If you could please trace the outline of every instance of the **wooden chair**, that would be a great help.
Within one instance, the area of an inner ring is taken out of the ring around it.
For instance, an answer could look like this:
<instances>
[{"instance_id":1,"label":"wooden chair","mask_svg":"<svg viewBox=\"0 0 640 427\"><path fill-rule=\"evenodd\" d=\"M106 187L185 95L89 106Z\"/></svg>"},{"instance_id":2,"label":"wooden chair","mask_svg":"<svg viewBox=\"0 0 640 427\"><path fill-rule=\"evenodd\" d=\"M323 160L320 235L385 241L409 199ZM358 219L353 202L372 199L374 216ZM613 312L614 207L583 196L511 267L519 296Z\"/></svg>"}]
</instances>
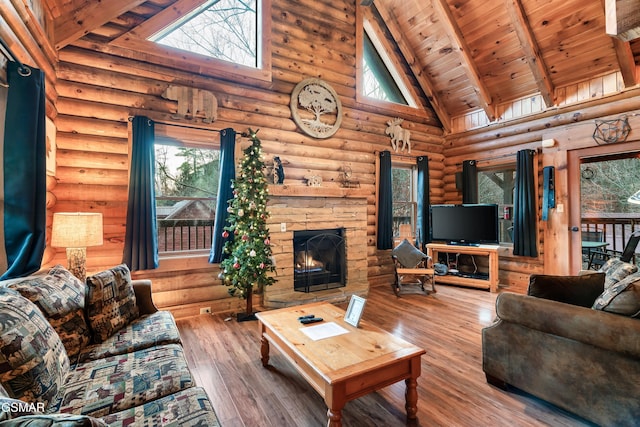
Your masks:
<instances>
[{"instance_id":1,"label":"wooden chair","mask_svg":"<svg viewBox=\"0 0 640 427\"><path fill-rule=\"evenodd\" d=\"M396 296L398 296L402 293L404 285L418 285L423 292L428 293L436 293L434 278L434 270L432 265L431 258L418 249L406 239L405 239L392 250L392 258L394 262L395 276L395 283L391 286ZM424 288L427 283L431 283L431 289L429 292Z\"/></svg>"}]
</instances>

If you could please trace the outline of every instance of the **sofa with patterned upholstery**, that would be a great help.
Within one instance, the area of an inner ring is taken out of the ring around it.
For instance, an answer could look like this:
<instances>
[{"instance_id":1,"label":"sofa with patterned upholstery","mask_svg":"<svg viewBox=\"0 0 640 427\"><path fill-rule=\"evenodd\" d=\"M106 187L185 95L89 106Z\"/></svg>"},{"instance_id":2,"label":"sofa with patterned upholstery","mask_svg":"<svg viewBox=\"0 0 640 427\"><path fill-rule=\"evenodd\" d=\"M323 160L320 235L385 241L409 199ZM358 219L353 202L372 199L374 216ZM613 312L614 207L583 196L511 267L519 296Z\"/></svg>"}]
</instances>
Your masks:
<instances>
[{"instance_id":1,"label":"sofa with patterned upholstery","mask_svg":"<svg viewBox=\"0 0 640 427\"><path fill-rule=\"evenodd\" d=\"M483 369L489 382L501 387L513 386L580 416L601 426L640 426L640 312L640 273L635 265L615 259L608 260L599 273L576 276L556 276L532 275L526 295L504 292L496 298L496 322L482 330Z\"/></svg>"},{"instance_id":2,"label":"sofa with patterned upholstery","mask_svg":"<svg viewBox=\"0 0 640 427\"><path fill-rule=\"evenodd\" d=\"M0 401L0 425L57 426L218 426L219 422L205 391L196 385L187 365L178 330L170 312L157 310L151 298L151 282L143 280L133 281L126 265L120 265L87 278L84 284L61 266L56 266L45 272L24 278L0 282L0 383L2 387Z\"/></svg>"}]
</instances>

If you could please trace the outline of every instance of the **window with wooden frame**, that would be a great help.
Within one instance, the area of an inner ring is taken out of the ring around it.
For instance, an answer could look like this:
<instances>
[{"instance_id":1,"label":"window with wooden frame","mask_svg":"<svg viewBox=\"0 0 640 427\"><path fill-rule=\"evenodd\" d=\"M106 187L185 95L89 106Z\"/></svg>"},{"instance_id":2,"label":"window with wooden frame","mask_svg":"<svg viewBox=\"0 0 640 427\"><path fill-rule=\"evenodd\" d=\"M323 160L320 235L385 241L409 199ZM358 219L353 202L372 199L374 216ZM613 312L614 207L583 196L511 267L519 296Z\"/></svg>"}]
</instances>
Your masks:
<instances>
[{"instance_id":1,"label":"window with wooden frame","mask_svg":"<svg viewBox=\"0 0 640 427\"><path fill-rule=\"evenodd\" d=\"M210 253L218 188L220 149L217 135L210 131L156 124L155 145L155 182L157 229L159 253L162 257Z\"/></svg>"},{"instance_id":2,"label":"window with wooden frame","mask_svg":"<svg viewBox=\"0 0 640 427\"><path fill-rule=\"evenodd\" d=\"M513 208L516 164L509 164L486 169L478 170L478 202L482 203L497 204L499 217L499 239L501 244L512 244L513 240Z\"/></svg>"},{"instance_id":3,"label":"window with wooden frame","mask_svg":"<svg viewBox=\"0 0 640 427\"><path fill-rule=\"evenodd\" d=\"M195 0L197 1L178 2L163 10L112 42L113 45L140 51L160 64L187 70L197 67L198 73L226 78L233 80L238 78L271 81L271 46L269 42L271 29L271 0Z\"/></svg>"},{"instance_id":4,"label":"window with wooden frame","mask_svg":"<svg viewBox=\"0 0 640 427\"><path fill-rule=\"evenodd\" d=\"M357 26L358 36L356 40L356 98L358 102L392 110L396 113L400 112L415 115L423 115L424 94L418 93L410 71L404 59L375 7L366 7L358 6L357 11Z\"/></svg>"},{"instance_id":5,"label":"window with wooden frame","mask_svg":"<svg viewBox=\"0 0 640 427\"><path fill-rule=\"evenodd\" d=\"M405 237L401 231L404 225L410 225L410 236L409 240L412 241L415 237L417 209L417 193L416 186L417 172L416 167L401 163L393 163L391 171L392 175L392 211L393 233L394 239L400 239Z\"/></svg>"}]
</instances>

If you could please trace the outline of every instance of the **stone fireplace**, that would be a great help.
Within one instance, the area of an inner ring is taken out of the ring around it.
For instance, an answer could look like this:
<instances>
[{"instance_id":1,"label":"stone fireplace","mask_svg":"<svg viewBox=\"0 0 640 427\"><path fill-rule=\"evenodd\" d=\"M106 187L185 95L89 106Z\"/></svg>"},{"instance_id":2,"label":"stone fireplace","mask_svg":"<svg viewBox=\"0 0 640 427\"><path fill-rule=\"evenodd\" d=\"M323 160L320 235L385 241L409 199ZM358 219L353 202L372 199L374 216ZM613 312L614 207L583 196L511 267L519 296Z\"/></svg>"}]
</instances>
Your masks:
<instances>
[{"instance_id":1,"label":"stone fireplace","mask_svg":"<svg viewBox=\"0 0 640 427\"><path fill-rule=\"evenodd\" d=\"M365 196L351 196L343 189L305 188L303 194L298 196L285 186L271 186L268 207L270 214L269 224L272 250L275 261L277 282L263 290L262 302L265 307L272 308L303 304L318 301L340 302L348 300L353 293L364 297L368 294L367 267L367 201ZM294 244L294 239L306 238L313 235L319 235L316 241L311 241L312 248L326 250L324 255L313 255L303 250L302 243ZM336 256L341 256L342 271L335 270Z\"/></svg>"}]
</instances>

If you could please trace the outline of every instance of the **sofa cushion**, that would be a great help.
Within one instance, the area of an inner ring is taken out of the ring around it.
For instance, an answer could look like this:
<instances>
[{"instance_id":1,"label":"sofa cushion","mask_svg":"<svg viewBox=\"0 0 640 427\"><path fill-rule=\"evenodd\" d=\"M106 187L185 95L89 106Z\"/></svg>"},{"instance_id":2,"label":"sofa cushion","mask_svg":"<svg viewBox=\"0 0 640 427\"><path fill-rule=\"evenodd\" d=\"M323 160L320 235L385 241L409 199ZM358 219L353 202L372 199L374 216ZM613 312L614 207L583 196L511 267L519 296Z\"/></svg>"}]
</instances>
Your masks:
<instances>
[{"instance_id":1,"label":"sofa cushion","mask_svg":"<svg viewBox=\"0 0 640 427\"><path fill-rule=\"evenodd\" d=\"M129 270L125 263L111 269L103 271L87 278L87 314L95 342L103 342L117 331L128 324L139 316L139 312Z\"/></svg>"},{"instance_id":2,"label":"sofa cushion","mask_svg":"<svg viewBox=\"0 0 640 427\"><path fill-rule=\"evenodd\" d=\"M594 309L606 311L612 313L633 317L640 318L640 271L626 277L605 290L596 300L592 307Z\"/></svg>"},{"instance_id":3,"label":"sofa cushion","mask_svg":"<svg viewBox=\"0 0 640 427\"><path fill-rule=\"evenodd\" d=\"M56 410L63 413L70 413L100 417L140 405L193 386L194 382L187 366L182 347L176 344L162 346L146 349L127 354L108 357L79 364L67 376Z\"/></svg>"},{"instance_id":4,"label":"sofa cushion","mask_svg":"<svg viewBox=\"0 0 640 427\"><path fill-rule=\"evenodd\" d=\"M85 285L70 272L60 265L56 265L45 274L30 276L22 280L14 281L9 286L37 305L56 331L60 337L69 357L72 358L79 353L80 349L87 346L90 342L90 332L84 316L85 292Z\"/></svg>"},{"instance_id":5,"label":"sofa cushion","mask_svg":"<svg viewBox=\"0 0 640 427\"><path fill-rule=\"evenodd\" d=\"M598 270L605 273L605 289L606 289L623 279L629 275L634 273L638 271L638 267L634 264L621 261L619 258L611 258Z\"/></svg>"},{"instance_id":6,"label":"sofa cushion","mask_svg":"<svg viewBox=\"0 0 640 427\"><path fill-rule=\"evenodd\" d=\"M171 313L167 311L158 311L158 312L140 317L118 331L101 343L92 345L83 350L78 360L83 361L94 360L110 356L128 353L147 348L159 345L176 343L177 344L181 343L180 335L174 319Z\"/></svg>"},{"instance_id":7,"label":"sofa cushion","mask_svg":"<svg viewBox=\"0 0 640 427\"><path fill-rule=\"evenodd\" d=\"M577 276L532 275L531 274L527 293L528 295L584 307L591 307L595 300L604 291L604 286L605 274L597 273Z\"/></svg>"},{"instance_id":8,"label":"sofa cushion","mask_svg":"<svg viewBox=\"0 0 640 427\"><path fill-rule=\"evenodd\" d=\"M0 289L0 381L9 396L29 402L42 402L48 407L57 396L61 385L69 370L69 359L60 338L54 329L47 321L37 306L13 289Z\"/></svg>"},{"instance_id":9,"label":"sofa cushion","mask_svg":"<svg viewBox=\"0 0 640 427\"><path fill-rule=\"evenodd\" d=\"M103 419L110 427L123 427L135 425L147 426L182 427L197 426L216 427L220 425L211 403L203 389L199 387L193 387L151 402L113 414L106 415Z\"/></svg>"},{"instance_id":10,"label":"sofa cushion","mask_svg":"<svg viewBox=\"0 0 640 427\"><path fill-rule=\"evenodd\" d=\"M91 417L65 414L51 414L47 415L30 415L21 417L8 421L0 422L0 427L107 427L107 424L102 421L102 420Z\"/></svg>"}]
</instances>

